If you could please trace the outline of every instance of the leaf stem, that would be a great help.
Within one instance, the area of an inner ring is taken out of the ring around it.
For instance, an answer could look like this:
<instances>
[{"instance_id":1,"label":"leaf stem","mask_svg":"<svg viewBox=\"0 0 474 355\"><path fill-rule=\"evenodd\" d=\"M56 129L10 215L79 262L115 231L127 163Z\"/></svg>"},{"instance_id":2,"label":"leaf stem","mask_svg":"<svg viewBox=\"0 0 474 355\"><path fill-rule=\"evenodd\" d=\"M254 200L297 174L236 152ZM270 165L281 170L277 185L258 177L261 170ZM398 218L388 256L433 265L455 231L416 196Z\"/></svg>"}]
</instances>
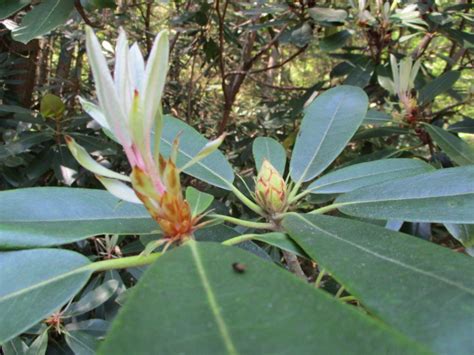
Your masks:
<instances>
[{"instance_id":1,"label":"leaf stem","mask_svg":"<svg viewBox=\"0 0 474 355\"><path fill-rule=\"evenodd\" d=\"M347 296L343 297L340 297L339 300L344 302L348 302L356 300L357 299L353 296Z\"/></svg>"},{"instance_id":2,"label":"leaf stem","mask_svg":"<svg viewBox=\"0 0 474 355\"><path fill-rule=\"evenodd\" d=\"M133 256L113 259L105 260L100 261L89 264L83 267L84 269L89 270L93 272L108 271L109 270L136 267L147 265L152 263L160 257L163 253L155 253L145 256Z\"/></svg>"},{"instance_id":3,"label":"leaf stem","mask_svg":"<svg viewBox=\"0 0 474 355\"><path fill-rule=\"evenodd\" d=\"M326 273L325 269L321 269L321 270L316 279L314 284L316 288L318 288L322 285L321 284L323 278L326 274Z\"/></svg>"},{"instance_id":4,"label":"leaf stem","mask_svg":"<svg viewBox=\"0 0 474 355\"><path fill-rule=\"evenodd\" d=\"M258 234L244 234L233 238L231 238L222 242L222 245L226 245L229 246L241 243L247 241L251 240L258 236Z\"/></svg>"},{"instance_id":5,"label":"leaf stem","mask_svg":"<svg viewBox=\"0 0 474 355\"><path fill-rule=\"evenodd\" d=\"M341 204L331 204L317 209L310 212L308 213L311 214L323 214L330 211L334 210L345 204L339 203Z\"/></svg>"},{"instance_id":6,"label":"leaf stem","mask_svg":"<svg viewBox=\"0 0 474 355\"><path fill-rule=\"evenodd\" d=\"M218 219L238 225L250 228L261 229L267 229L272 230L274 229L274 225L270 223L253 222L253 221L244 220L229 216L216 214L213 214L209 217Z\"/></svg>"},{"instance_id":7,"label":"leaf stem","mask_svg":"<svg viewBox=\"0 0 474 355\"><path fill-rule=\"evenodd\" d=\"M299 181L297 182L296 182L289 194L288 199L289 203L296 201L296 198L298 191L300 188L303 182Z\"/></svg>"},{"instance_id":8,"label":"leaf stem","mask_svg":"<svg viewBox=\"0 0 474 355\"><path fill-rule=\"evenodd\" d=\"M289 200L289 204L293 204L293 203L309 194L314 190L306 190L300 193L295 196L291 196L290 194Z\"/></svg>"},{"instance_id":9,"label":"leaf stem","mask_svg":"<svg viewBox=\"0 0 474 355\"><path fill-rule=\"evenodd\" d=\"M265 213L263 209L255 203L248 198L233 185L230 185L232 191L240 201L246 205L247 207L256 213L262 216L266 214Z\"/></svg>"},{"instance_id":10,"label":"leaf stem","mask_svg":"<svg viewBox=\"0 0 474 355\"><path fill-rule=\"evenodd\" d=\"M341 285L341 286L338 290L335 296L337 298L341 298L341 296L345 290L344 286Z\"/></svg>"}]
</instances>

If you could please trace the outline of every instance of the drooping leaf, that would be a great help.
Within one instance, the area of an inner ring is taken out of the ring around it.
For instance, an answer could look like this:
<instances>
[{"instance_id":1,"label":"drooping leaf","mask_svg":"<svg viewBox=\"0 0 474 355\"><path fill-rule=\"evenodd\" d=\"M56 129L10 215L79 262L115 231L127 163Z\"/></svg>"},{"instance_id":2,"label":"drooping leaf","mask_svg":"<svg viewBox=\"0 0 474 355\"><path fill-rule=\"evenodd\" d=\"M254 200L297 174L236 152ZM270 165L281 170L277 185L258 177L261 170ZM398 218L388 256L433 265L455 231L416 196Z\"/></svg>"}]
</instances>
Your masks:
<instances>
[{"instance_id":1,"label":"drooping leaf","mask_svg":"<svg viewBox=\"0 0 474 355\"><path fill-rule=\"evenodd\" d=\"M434 141L448 156L452 160L459 165L470 165L474 164L474 148L460 138L446 131L441 128L431 125L426 124L425 127L431 137Z\"/></svg>"},{"instance_id":2,"label":"drooping leaf","mask_svg":"<svg viewBox=\"0 0 474 355\"><path fill-rule=\"evenodd\" d=\"M420 104L425 104L431 101L437 96L450 89L459 78L461 73L457 71L449 71L434 79L421 89L419 95L419 100Z\"/></svg>"},{"instance_id":3,"label":"drooping leaf","mask_svg":"<svg viewBox=\"0 0 474 355\"><path fill-rule=\"evenodd\" d=\"M384 353L417 353L421 350L384 326L351 308L331 298L322 291L316 290L290 274L237 248L223 246L213 243L198 243L191 241L185 245L168 252L145 272L113 324L104 344L99 350L99 354L163 353L210 354L259 354L292 353L298 354L335 353L367 354L375 348ZM234 268L235 262L240 264L239 270ZM305 340L296 342L296 337Z\"/></svg>"},{"instance_id":4,"label":"drooping leaf","mask_svg":"<svg viewBox=\"0 0 474 355\"><path fill-rule=\"evenodd\" d=\"M69 331L65 336L65 340L68 345L73 351L75 355L95 355L98 347L99 346L99 342L97 338L83 331Z\"/></svg>"},{"instance_id":5,"label":"drooping leaf","mask_svg":"<svg viewBox=\"0 0 474 355\"><path fill-rule=\"evenodd\" d=\"M423 161L416 159L383 159L374 161L353 165L333 171L316 180L308 186L307 190L314 194L326 194L343 193L355 190L362 187L372 185L392 179L418 175L435 169Z\"/></svg>"},{"instance_id":6,"label":"drooping leaf","mask_svg":"<svg viewBox=\"0 0 474 355\"><path fill-rule=\"evenodd\" d=\"M295 182L303 182L311 180L327 168L342 151L365 117L368 105L368 98L364 91L358 87L346 86L339 86L323 93L307 108L294 148L290 165L290 175Z\"/></svg>"},{"instance_id":7,"label":"drooping leaf","mask_svg":"<svg viewBox=\"0 0 474 355\"><path fill-rule=\"evenodd\" d=\"M437 354L471 354L474 350L474 339L472 335L472 326L474 322L474 261L470 258L414 237L362 222L336 217L305 214L307 215L292 215L285 218L283 225L297 243L332 275L371 312L384 321L402 331L407 335L430 346Z\"/></svg>"},{"instance_id":8,"label":"drooping leaf","mask_svg":"<svg viewBox=\"0 0 474 355\"><path fill-rule=\"evenodd\" d=\"M65 317L72 317L80 315L90 311L96 308L104 303L114 295L118 288L119 284L117 280L112 279L105 282L93 290L90 291L86 294L81 297L80 300L71 304L63 315Z\"/></svg>"},{"instance_id":9,"label":"drooping leaf","mask_svg":"<svg viewBox=\"0 0 474 355\"><path fill-rule=\"evenodd\" d=\"M177 134L181 132L179 149L177 163L178 168L182 167L196 155L209 141L195 130L195 129L183 122L173 117L166 115L164 121L163 134L161 140L161 151L166 157L170 154L172 143ZM224 156L220 151L215 151L207 157L188 168L183 171L190 175L210 184L227 190L230 189L229 185L234 181L234 173L230 165Z\"/></svg>"},{"instance_id":10,"label":"drooping leaf","mask_svg":"<svg viewBox=\"0 0 474 355\"><path fill-rule=\"evenodd\" d=\"M376 219L393 219L416 222L463 223L474 223L474 172L474 166L465 166L438 170L414 176L392 180L363 188L342 195L335 200L340 211L347 214L360 217Z\"/></svg>"},{"instance_id":11,"label":"drooping leaf","mask_svg":"<svg viewBox=\"0 0 474 355\"><path fill-rule=\"evenodd\" d=\"M52 187L38 187L0 192L0 249L25 248L66 244L93 236L107 233L114 234L130 234L149 233L158 229L158 225L151 218L143 206L120 201L107 192L102 190Z\"/></svg>"},{"instance_id":12,"label":"drooping leaf","mask_svg":"<svg viewBox=\"0 0 474 355\"><path fill-rule=\"evenodd\" d=\"M253 141L252 150L255 162L255 166L258 172L259 172L262 165L264 159L268 160L279 173L282 177L285 171L286 161L286 154L285 150L281 144L273 138L265 137L258 137Z\"/></svg>"},{"instance_id":13,"label":"drooping leaf","mask_svg":"<svg viewBox=\"0 0 474 355\"><path fill-rule=\"evenodd\" d=\"M28 349L28 351L24 354L27 355L45 355L47 349L48 339L48 331L45 329L31 344Z\"/></svg>"},{"instance_id":14,"label":"drooping leaf","mask_svg":"<svg viewBox=\"0 0 474 355\"><path fill-rule=\"evenodd\" d=\"M2 315L0 323L0 345L28 329L58 310L78 292L87 281L92 271L82 268L91 262L85 257L72 251L57 249L38 249L32 250L0 252L0 285L0 311Z\"/></svg>"},{"instance_id":15,"label":"drooping leaf","mask_svg":"<svg viewBox=\"0 0 474 355\"><path fill-rule=\"evenodd\" d=\"M111 323L102 319L96 319L92 318L94 319L89 319L82 321L69 323L64 326L67 331L82 331L92 335L99 336L103 337L106 333Z\"/></svg>"},{"instance_id":16,"label":"drooping leaf","mask_svg":"<svg viewBox=\"0 0 474 355\"><path fill-rule=\"evenodd\" d=\"M12 36L15 40L26 44L31 40L48 33L58 26L63 24L69 17L74 8L74 1L54 0L43 0L25 15L22 20L19 27L12 31Z\"/></svg>"}]
</instances>

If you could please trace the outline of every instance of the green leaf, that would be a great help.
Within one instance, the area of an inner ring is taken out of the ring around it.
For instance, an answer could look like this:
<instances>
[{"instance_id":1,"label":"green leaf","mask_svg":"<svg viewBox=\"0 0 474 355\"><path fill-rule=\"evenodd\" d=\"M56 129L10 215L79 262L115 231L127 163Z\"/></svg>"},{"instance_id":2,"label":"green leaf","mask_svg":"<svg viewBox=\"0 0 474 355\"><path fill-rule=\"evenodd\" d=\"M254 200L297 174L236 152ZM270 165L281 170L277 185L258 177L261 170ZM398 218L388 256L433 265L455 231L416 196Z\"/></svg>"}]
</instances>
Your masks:
<instances>
[{"instance_id":1,"label":"green leaf","mask_svg":"<svg viewBox=\"0 0 474 355\"><path fill-rule=\"evenodd\" d=\"M64 103L61 98L53 94L48 93L42 97L40 104L40 112L43 117L48 118L57 119L59 120L66 109L66 105Z\"/></svg>"},{"instance_id":2,"label":"green leaf","mask_svg":"<svg viewBox=\"0 0 474 355\"><path fill-rule=\"evenodd\" d=\"M355 63L355 65L347 77L344 82L345 85L350 85L357 86L362 88L366 87L369 83L375 68L375 65L373 61L369 59L363 58L364 59Z\"/></svg>"},{"instance_id":3,"label":"green leaf","mask_svg":"<svg viewBox=\"0 0 474 355\"><path fill-rule=\"evenodd\" d=\"M200 191L191 186L187 187L185 192L186 200L190 205L193 217L197 216L207 210L214 200L214 196Z\"/></svg>"},{"instance_id":4,"label":"green leaf","mask_svg":"<svg viewBox=\"0 0 474 355\"><path fill-rule=\"evenodd\" d=\"M43 0L25 15L22 20L20 26L12 31L12 35L13 39L26 44L33 39L48 33L52 30L61 25L69 18L74 8L74 1L54 0Z\"/></svg>"},{"instance_id":5,"label":"green leaf","mask_svg":"<svg viewBox=\"0 0 474 355\"><path fill-rule=\"evenodd\" d=\"M65 244L102 234L131 234L150 233L159 228L143 206L120 201L107 192L102 190L52 187L39 187L0 192L0 249L40 247Z\"/></svg>"},{"instance_id":6,"label":"green leaf","mask_svg":"<svg viewBox=\"0 0 474 355\"><path fill-rule=\"evenodd\" d=\"M449 71L436 78L431 81L420 90L419 95L419 100L420 104L425 104L433 100L437 96L450 89L459 78L461 73L457 71Z\"/></svg>"},{"instance_id":7,"label":"green leaf","mask_svg":"<svg viewBox=\"0 0 474 355\"><path fill-rule=\"evenodd\" d=\"M314 194L329 194L350 192L359 188L372 185L392 179L418 175L435 169L428 164L420 160L414 159L383 159L349 166L334 171L321 177L308 186L307 190Z\"/></svg>"},{"instance_id":8,"label":"green leaf","mask_svg":"<svg viewBox=\"0 0 474 355\"><path fill-rule=\"evenodd\" d=\"M348 30L344 30L337 32L321 39L319 43L321 51L333 51L338 49L344 46L348 39L352 36L352 32Z\"/></svg>"},{"instance_id":9,"label":"green leaf","mask_svg":"<svg viewBox=\"0 0 474 355\"><path fill-rule=\"evenodd\" d=\"M431 125L426 124L424 127L427 131L436 144L447 154L449 158L459 165L470 165L474 164L474 148L460 138L446 131L441 128Z\"/></svg>"},{"instance_id":10,"label":"green leaf","mask_svg":"<svg viewBox=\"0 0 474 355\"><path fill-rule=\"evenodd\" d=\"M193 354L313 354L317 353L336 354L344 353L367 354L375 348L384 353L419 353L420 349L380 323L337 301L322 291L314 289L289 273L244 251L214 243L199 243L191 241L185 245L168 252L147 270L129 296L126 303L113 323L103 346L99 349L98 354L180 353ZM233 263L241 263L241 271L234 270Z\"/></svg>"},{"instance_id":11,"label":"green leaf","mask_svg":"<svg viewBox=\"0 0 474 355\"><path fill-rule=\"evenodd\" d=\"M0 313L2 317L0 332L0 345L30 328L56 311L68 301L82 288L89 278L91 271L83 267L91 263L86 257L72 251L56 249L38 249L6 252L0 252L0 285Z\"/></svg>"},{"instance_id":12,"label":"green leaf","mask_svg":"<svg viewBox=\"0 0 474 355\"><path fill-rule=\"evenodd\" d=\"M2 350L4 354L5 355L24 355L28 351L28 347L24 341L22 340L20 336L14 338L8 342L2 344Z\"/></svg>"},{"instance_id":13,"label":"green leaf","mask_svg":"<svg viewBox=\"0 0 474 355\"><path fill-rule=\"evenodd\" d=\"M474 119L466 117L464 117L464 119L449 126L448 129L449 131L454 132L465 133L469 133L474 134Z\"/></svg>"},{"instance_id":14,"label":"green leaf","mask_svg":"<svg viewBox=\"0 0 474 355\"><path fill-rule=\"evenodd\" d=\"M99 342L96 337L90 335L83 331L71 331L66 333L65 340L67 344L73 351L75 355L95 355L97 349L99 345Z\"/></svg>"},{"instance_id":15,"label":"green leaf","mask_svg":"<svg viewBox=\"0 0 474 355\"><path fill-rule=\"evenodd\" d=\"M354 135L353 140L365 140L374 138L378 138L396 135L405 135L410 133L408 128L393 126L381 126L383 127L368 128L362 129Z\"/></svg>"},{"instance_id":16,"label":"green leaf","mask_svg":"<svg viewBox=\"0 0 474 355\"><path fill-rule=\"evenodd\" d=\"M92 290L80 298L80 300L71 304L67 309L63 316L66 317L72 317L80 315L88 312L98 307L104 303L111 298L118 289L119 283L117 280L112 279L105 282L93 290Z\"/></svg>"},{"instance_id":17,"label":"green leaf","mask_svg":"<svg viewBox=\"0 0 474 355\"><path fill-rule=\"evenodd\" d=\"M362 122L366 114L368 105L368 98L364 91L358 87L346 86L340 86L329 90L320 95L306 110L294 148L290 165L290 174L293 180L300 183L311 180L327 168L342 151Z\"/></svg>"},{"instance_id":18,"label":"green leaf","mask_svg":"<svg viewBox=\"0 0 474 355\"><path fill-rule=\"evenodd\" d=\"M385 112L379 111L373 109L369 109L367 112L366 116L364 119L363 124L370 124L375 125L384 124L390 122L392 118L391 115Z\"/></svg>"},{"instance_id":19,"label":"green leaf","mask_svg":"<svg viewBox=\"0 0 474 355\"><path fill-rule=\"evenodd\" d=\"M445 226L452 236L462 243L466 251L469 255L474 256L474 224L445 224Z\"/></svg>"},{"instance_id":20,"label":"green leaf","mask_svg":"<svg viewBox=\"0 0 474 355\"><path fill-rule=\"evenodd\" d=\"M335 9L319 7L313 7L308 10L310 15L315 21L320 22L344 22L348 15L346 11L341 9Z\"/></svg>"},{"instance_id":21,"label":"green leaf","mask_svg":"<svg viewBox=\"0 0 474 355\"><path fill-rule=\"evenodd\" d=\"M69 332L81 331L95 336L99 336L103 337L107 331L110 325L110 322L102 319L95 319L93 318L85 320L76 322L72 322L65 325L65 329ZM123 291L120 295L124 295ZM116 302L120 304L117 300Z\"/></svg>"},{"instance_id":22,"label":"green leaf","mask_svg":"<svg viewBox=\"0 0 474 355\"><path fill-rule=\"evenodd\" d=\"M392 219L416 222L463 223L474 223L474 182L474 166L443 169L414 176L393 180L362 188L342 195L336 199L335 203L341 212L358 217L387 220Z\"/></svg>"},{"instance_id":23,"label":"green leaf","mask_svg":"<svg viewBox=\"0 0 474 355\"><path fill-rule=\"evenodd\" d=\"M283 146L279 142L272 138L266 137L258 137L253 141L252 150L255 162L255 166L258 172L259 172L262 165L264 159L268 160L279 173L282 177L284 174L286 163L286 152Z\"/></svg>"},{"instance_id":24,"label":"green leaf","mask_svg":"<svg viewBox=\"0 0 474 355\"><path fill-rule=\"evenodd\" d=\"M171 116L167 115L164 120L163 134L161 138L161 153L166 156L170 155L172 143L177 134L181 132L179 149L177 163L178 168L182 167L196 155L209 141L195 130L195 129L183 122ZM188 168L183 172L210 184L228 190L234 179L234 173L232 168L224 156L220 151L215 151L207 157Z\"/></svg>"},{"instance_id":25,"label":"green leaf","mask_svg":"<svg viewBox=\"0 0 474 355\"><path fill-rule=\"evenodd\" d=\"M17 155L25 152L32 147L39 144L52 139L51 133L47 132L37 132L25 135L19 139L8 144L0 145L0 159L2 160L7 158L11 156Z\"/></svg>"},{"instance_id":26,"label":"green leaf","mask_svg":"<svg viewBox=\"0 0 474 355\"><path fill-rule=\"evenodd\" d=\"M99 10L107 8L114 9L117 7L116 1L114 0L85 0L86 3L84 7L89 11Z\"/></svg>"},{"instance_id":27,"label":"green leaf","mask_svg":"<svg viewBox=\"0 0 474 355\"><path fill-rule=\"evenodd\" d=\"M26 353L26 355L43 355L46 353L48 341L48 332L46 328L31 344Z\"/></svg>"},{"instance_id":28,"label":"green leaf","mask_svg":"<svg viewBox=\"0 0 474 355\"><path fill-rule=\"evenodd\" d=\"M447 249L411 236L366 223L337 217L314 215L292 215L285 218L283 223L284 227L301 247L332 275L372 313L384 321L402 331L409 336L430 346L437 354L472 354L474 350L474 339L472 335L472 326L474 322L474 263L472 259Z\"/></svg>"},{"instance_id":29,"label":"green leaf","mask_svg":"<svg viewBox=\"0 0 474 355\"><path fill-rule=\"evenodd\" d=\"M288 251L298 256L306 258L308 257L304 251L290 238L284 233L276 232L271 232L269 233L265 233L256 235L251 239L255 240L260 241L283 250Z\"/></svg>"},{"instance_id":30,"label":"green leaf","mask_svg":"<svg viewBox=\"0 0 474 355\"><path fill-rule=\"evenodd\" d=\"M0 0L0 20L7 18L23 8L28 5L31 1L29 0Z\"/></svg>"}]
</instances>

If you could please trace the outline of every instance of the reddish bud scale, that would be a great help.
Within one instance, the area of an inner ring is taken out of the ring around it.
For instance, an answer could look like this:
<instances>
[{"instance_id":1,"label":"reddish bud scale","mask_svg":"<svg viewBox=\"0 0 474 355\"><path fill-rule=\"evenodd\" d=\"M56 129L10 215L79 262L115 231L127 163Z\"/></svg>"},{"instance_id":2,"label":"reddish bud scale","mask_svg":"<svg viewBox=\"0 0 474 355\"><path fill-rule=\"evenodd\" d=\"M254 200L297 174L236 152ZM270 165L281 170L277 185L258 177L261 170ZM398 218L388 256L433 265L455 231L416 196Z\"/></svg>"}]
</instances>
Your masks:
<instances>
[{"instance_id":1,"label":"reddish bud scale","mask_svg":"<svg viewBox=\"0 0 474 355\"><path fill-rule=\"evenodd\" d=\"M160 155L159 164L159 175L167 190L163 194L158 195L155 190L150 175L138 168L134 168L132 176L132 183L136 193L153 218L160 226L165 238L176 241L182 240L190 236L195 231L195 226L200 217L193 218L189 204L183 199L179 177L179 171L171 159L166 160Z\"/></svg>"},{"instance_id":2,"label":"reddish bud scale","mask_svg":"<svg viewBox=\"0 0 474 355\"><path fill-rule=\"evenodd\" d=\"M264 160L257 179L255 194L257 203L269 213L276 213L283 212L287 207L287 188L285 182L277 170L266 160Z\"/></svg>"}]
</instances>

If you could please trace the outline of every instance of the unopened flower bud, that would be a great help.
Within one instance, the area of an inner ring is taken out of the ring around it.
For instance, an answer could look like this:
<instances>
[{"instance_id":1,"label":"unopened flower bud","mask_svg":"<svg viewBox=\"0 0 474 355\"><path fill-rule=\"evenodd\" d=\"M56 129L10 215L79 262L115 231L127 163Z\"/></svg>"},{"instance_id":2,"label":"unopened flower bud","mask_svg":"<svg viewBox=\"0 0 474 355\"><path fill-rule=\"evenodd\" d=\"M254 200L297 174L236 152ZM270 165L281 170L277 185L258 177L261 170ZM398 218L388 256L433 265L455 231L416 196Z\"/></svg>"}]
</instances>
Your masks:
<instances>
[{"instance_id":1,"label":"unopened flower bud","mask_svg":"<svg viewBox=\"0 0 474 355\"><path fill-rule=\"evenodd\" d=\"M255 193L257 203L269 213L274 213L283 212L287 207L287 188L284 180L277 170L273 167L269 161L264 160L257 178Z\"/></svg>"}]
</instances>

